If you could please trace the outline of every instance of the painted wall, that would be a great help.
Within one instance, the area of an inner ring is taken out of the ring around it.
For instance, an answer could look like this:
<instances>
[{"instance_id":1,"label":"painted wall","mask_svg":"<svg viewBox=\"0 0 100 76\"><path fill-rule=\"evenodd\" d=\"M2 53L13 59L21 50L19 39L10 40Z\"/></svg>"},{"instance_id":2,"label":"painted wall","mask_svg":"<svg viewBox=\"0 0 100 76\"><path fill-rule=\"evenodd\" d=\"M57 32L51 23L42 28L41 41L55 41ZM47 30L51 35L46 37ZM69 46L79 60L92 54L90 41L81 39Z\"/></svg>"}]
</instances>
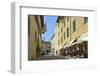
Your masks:
<instances>
[{"instance_id":1,"label":"painted wall","mask_svg":"<svg viewBox=\"0 0 100 76\"><path fill-rule=\"evenodd\" d=\"M41 41L42 39L41 39L41 31L39 30L39 27L42 28L40 27L41 25L40 24L41 24L39 16L37 16L37 20L36 20L36 16L29 16L30 19L30 25L29 25L29 28L30 30L29 30L30 33L29 33L29 35L28 35L28 58L29 60L32 60L39 56L40 53L40 50L39 50L41 48ZM39 21L39 25L38 25L37 20ZM39 26L39 27L38 27Z\"/></svg>"},{"instance_id":2,"label":"painted wall","mask_svg":"<svg viewBox=\"0 0 100 76\"><path fill-rule=\"evenodd\" d=\"M71 17L71 28L72 26L71 31L71 40L75 40L74 39L79 37L83 34L87 32L88 32L88 23L84 23L84 17ZM76 22L76 30L77 31L73 32L73 23L74 19Z\"/></svg>"},{"instance_id":3,"label":"painted wall","mask_svg":"<svg viewBox=\"0 0 100 76\"><path fill-rule=\"evenodd\" d=\"M54 54L55 54L55 34L53 34L53 36L51 40L51 53Z\"/></svg>"},{"instance_id":4,"label":"painted wall","mask_svg":"<svg viewBox=\"0 0 100 76\"><path fill-rule=\"evenodd\" d=\"M57 46L55 46L55 49L59 50L60 49L64 47L62 46L69 44L71 41L76 39L77 38L78 38L83 34L88 32L88 22L84 23L84 17L74 16L68 16L64 17L63 15L63 17L61 16L57 17L59 18L57 22L57 26L55 26L56 31L55 32L55 36L57 36L55 39L55 40L57 44ZM74 28L73 24L74 26L74 20L75 22L75 30L73 30L73 26ZM69 37L68 35L69 33Z\"/></svg>"}]
</instances>

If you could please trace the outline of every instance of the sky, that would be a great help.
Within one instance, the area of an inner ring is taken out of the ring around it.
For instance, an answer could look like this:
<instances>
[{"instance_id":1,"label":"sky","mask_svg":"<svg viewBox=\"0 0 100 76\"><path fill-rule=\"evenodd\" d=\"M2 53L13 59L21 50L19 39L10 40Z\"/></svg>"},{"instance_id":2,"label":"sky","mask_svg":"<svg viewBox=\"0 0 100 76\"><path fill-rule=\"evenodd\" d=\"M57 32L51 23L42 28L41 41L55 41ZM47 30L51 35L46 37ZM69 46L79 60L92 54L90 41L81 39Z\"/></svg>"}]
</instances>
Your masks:
<instances>
[{"instance_id":1,"label":"sky","mask_svg":"<svg viewBox=\"0 0 100 76\"><path fill-rule=\"evenodd\" d=\"M47 31L42 35L42 39L46 41L50 41L51 38L54 33L56 23L57 17L58 16L44 16L44 24L46 24Z\"/></svg>"}]
</instances>

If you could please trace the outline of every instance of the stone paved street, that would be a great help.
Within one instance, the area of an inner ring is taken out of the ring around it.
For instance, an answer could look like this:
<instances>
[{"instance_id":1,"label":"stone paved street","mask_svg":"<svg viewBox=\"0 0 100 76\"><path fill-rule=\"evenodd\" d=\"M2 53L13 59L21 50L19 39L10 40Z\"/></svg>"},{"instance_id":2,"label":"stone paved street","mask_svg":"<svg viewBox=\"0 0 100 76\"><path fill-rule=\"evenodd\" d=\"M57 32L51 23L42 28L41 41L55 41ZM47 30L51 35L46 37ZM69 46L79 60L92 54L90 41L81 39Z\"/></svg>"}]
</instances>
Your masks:
<instances>
[{"instance_id":1,"label":"stone paved street","mask_svg":"<svg viewBox=\"0 0 100 76\"><path fill-rule=\"evenodd\" d=\"M68 59L60 56L55 56L45 55L36 59L37 60L49 60L62 59Z\"/></svg>"}]
</instances>

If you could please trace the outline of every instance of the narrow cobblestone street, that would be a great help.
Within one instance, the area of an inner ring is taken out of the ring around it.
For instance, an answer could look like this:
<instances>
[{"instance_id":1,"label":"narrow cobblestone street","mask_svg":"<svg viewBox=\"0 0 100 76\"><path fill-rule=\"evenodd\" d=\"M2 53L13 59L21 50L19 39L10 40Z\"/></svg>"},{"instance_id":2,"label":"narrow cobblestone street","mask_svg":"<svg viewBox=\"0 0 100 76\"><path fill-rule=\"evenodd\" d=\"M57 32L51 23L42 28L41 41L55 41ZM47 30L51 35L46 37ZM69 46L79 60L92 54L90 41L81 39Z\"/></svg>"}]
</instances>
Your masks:
<instances>
[{"instance_id":1,"label":"narrow cobblestone street","mask_svg":"<svg viewBox=\"0 0 100 76\"><path fill-rule=\"evenodd\" d=\"M42 56L36 59L37 60L49 60L62 59L68 59L60 56L55 56L45 55L43 56Z\"/></svg>"}]
</instances>

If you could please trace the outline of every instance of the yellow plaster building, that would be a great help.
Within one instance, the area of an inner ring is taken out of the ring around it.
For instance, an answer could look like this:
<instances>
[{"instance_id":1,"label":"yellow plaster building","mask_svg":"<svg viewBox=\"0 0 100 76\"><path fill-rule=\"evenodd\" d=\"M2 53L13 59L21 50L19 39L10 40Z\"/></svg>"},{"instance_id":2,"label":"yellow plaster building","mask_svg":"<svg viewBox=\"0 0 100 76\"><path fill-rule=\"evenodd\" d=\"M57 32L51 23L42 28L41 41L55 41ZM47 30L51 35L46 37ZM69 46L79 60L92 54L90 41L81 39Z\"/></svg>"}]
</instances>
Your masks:
<instances>
[{"instance_id":1,"label":"yellow plaster building","mask_svg":"<svg viewBox=\"0 0 100 76\"><path fill-rule=\"evenodd\" d=\"M55 27L55 44L56 42L55 50L59 52L59 50L65 46L66 44L66 46L70 44L70 43L76 39L77 39L83 35L83 34L87 34L88 30L88 17L73 16L58 16L57 21L57 23Z\"/></svg>"},{"instance_id":2,"label":"yellow plaster building","mask_svg":"<svg viewBox=\"0 0 100 76\"><path fill-rule=\"evenodd\" d=\"M32 60L40 56L41 48L42 42L41 44L42 37L42 33L43 33L47 30L45 28L43 16L29 15L28 16L28 60Z\"/></svg>"},{"instance_id":3,"label":"yellow plaster building","mask_svg":"<svg viewBox=\"0 0 100 76\"><path fill-rule=\"evenodd\" d=\"M51 47L51 54L56 55L55 52L55 34L53 34L52 38L51 36L51 41L50 41L52 46Z\"/></svg>"}]
</instances>

